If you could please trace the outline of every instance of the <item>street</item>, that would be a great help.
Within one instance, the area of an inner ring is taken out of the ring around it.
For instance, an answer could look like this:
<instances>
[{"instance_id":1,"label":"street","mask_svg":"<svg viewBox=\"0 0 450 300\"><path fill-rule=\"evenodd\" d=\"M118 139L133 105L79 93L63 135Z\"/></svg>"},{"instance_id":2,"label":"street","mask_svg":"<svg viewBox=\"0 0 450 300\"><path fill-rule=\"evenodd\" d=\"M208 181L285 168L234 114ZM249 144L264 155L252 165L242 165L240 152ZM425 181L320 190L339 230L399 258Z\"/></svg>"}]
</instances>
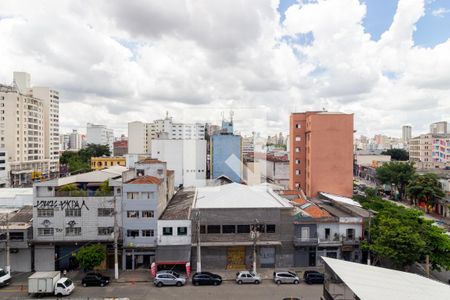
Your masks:
<instances>
[{"instance_id":1,"label":"street","mask_svg":"<svg viewBox=\"0 0 450 300\"><path fill-rule=\"evenodd\" d=\"M310 285L303 283L296 285L282 285L278 286L269 280L266 280L259 285L238 285L233 282L225 282L219 286L193 286L189 284L183 287L164 287L160 288L154 287L152 283L114 283L106 287L90 287L84 288L78 284L72 294L64 299L93 299L110 298L149 299L180 299L184 300L195 299L210 299L214 298L215 300L224 299L228 300L233 299L281 299L289 297L296 297L305 300L319 300L322 294L323 285ZM21 292L21 286L16 285L0 288L0 299L28 299L26 284ZM50 296L43 299L52 299Z\"/></svg>"}]
</instances>

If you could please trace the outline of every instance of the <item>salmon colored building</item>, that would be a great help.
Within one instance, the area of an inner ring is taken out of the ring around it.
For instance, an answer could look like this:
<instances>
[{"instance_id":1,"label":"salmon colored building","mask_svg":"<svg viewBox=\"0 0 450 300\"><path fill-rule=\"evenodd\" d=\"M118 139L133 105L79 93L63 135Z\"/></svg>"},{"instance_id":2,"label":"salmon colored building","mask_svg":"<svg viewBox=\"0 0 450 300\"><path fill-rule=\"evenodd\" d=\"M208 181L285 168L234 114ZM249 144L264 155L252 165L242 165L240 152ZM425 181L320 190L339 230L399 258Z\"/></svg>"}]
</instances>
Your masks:
<instances>
[{"instance_id":1,"label":"salmon colored building","mask_svg":"<svg viewBox=\"0 0 450 300\"><path fill-rule=\"evenodd\" d=\"M289 188L297 190L302 189L308 197L316 197L319 192L325 192L344 196L351 197L353 192L353 134L354 130L353 121L353 114L349 114L321 111L318 112L293 113L290 117L290 152L291 156L289 168Z\"/></svg>"}]
</instances>

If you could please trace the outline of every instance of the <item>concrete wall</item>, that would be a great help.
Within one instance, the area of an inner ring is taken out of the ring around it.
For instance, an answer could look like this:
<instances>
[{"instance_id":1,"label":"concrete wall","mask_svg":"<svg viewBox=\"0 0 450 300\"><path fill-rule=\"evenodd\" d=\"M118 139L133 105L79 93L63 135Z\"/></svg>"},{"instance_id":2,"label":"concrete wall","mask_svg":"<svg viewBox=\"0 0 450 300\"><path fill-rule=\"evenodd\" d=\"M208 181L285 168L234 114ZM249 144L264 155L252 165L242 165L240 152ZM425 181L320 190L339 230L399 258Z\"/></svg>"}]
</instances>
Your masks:
<instances>
[{"instance_id":1,"label":"concrete wall","mask_svg":"<svg viewBox=\"0 0 450 300\"><path fill-rule=\"evenodd\" d=\"M146 126L144 123L137 121L133 122L128 123L128 153L132 154L136 154L147 153L148 150L146 140L147 142L146 131Z\"/></svg>"},{"instance_id":2,"label":"concrete wall","mask_svg":"<svg viewBox=\"0 0 450 300\"><path fill-rule=\"evenodd\" d=\"M294 238L306 238L317 237L317 224L295 224L294 227ZM304 228L305 227L309 229L309 236L302 237L302 228Z\"/></svg>"},{"instance_id":3,"label":"concrete wall","mask_svg":"<svg viewBox=\"0 0 450 300\"><path fill-rule=\"evenodd\" d=\"M42 245L35 245L34 253L34 257L35 271L54 271L55 269L55 248L54 246Z\"/></svg>"},{"instance_id":4,"label":"concrete wall","mask_svg":"<svg viewBox=\"0 0 450 300\"><path fill-rule=\"evenodd\" d=\"M19 251L16 253L10 253L10 257L11 269L12 272L28 272L32 271L32 252L31 248L23 248L19 249L16 249ZM0 250L0 266L4 267L6 264L6 254L5 252L4 247Z\"/></svg>"}]
</instances>

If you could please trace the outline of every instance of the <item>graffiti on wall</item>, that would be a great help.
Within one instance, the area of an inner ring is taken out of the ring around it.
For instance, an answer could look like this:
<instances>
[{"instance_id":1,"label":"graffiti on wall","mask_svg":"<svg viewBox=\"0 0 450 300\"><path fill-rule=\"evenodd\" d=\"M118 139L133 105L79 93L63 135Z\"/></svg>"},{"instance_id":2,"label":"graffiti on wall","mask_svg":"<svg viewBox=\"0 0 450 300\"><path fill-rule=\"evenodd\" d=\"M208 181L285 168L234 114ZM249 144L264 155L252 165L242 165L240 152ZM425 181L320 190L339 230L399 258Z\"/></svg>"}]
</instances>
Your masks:
<instances>
[{"instance_id":1,"label":"graffiti on wall","mask_svg":"<svg viewBox=\"0 0 450 300\"><path fill-rule=\"evenodd\" d=\"M82 200L81 205L79 200L65 200L61 201L55 200L39 200L36 205L33 206L39 209L54 209L56 208L61 210L70 209L82 209L83 207L89 210L85 202L85 200Z\"/></svg>"}]
</instances>

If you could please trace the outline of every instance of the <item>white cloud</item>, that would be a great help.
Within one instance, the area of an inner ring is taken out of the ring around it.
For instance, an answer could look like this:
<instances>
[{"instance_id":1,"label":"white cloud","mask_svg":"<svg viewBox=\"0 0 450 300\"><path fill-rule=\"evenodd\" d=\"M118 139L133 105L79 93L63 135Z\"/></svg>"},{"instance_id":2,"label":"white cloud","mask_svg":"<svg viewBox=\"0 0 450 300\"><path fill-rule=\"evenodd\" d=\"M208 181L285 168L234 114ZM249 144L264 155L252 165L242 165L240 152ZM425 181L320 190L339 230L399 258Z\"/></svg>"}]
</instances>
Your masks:
<instances>
[{"instance_id":1,"label":"white cloud","mask_svg":"<svg viewBox=\"0 0 450 300\"><path fill-rule=\"evenodd\" d=\"M252 109L266 111L270 133L287 130L289 112L325 108L355 113L356 126L361 134L380 131L399 136L401 123L409 122L419 128L430 122L450 117L450 57L450 41L431 48L415 47L412 37L417 22L424 13L424 0L400 0L393 22L378 42L373 41L362 25L367 9L359 0L322 0L292 5L287 11L284 23L279 25L278 0L196 1L129 1L126 5L121 1L97 1L87 4L80 0L71 2L48 0L38 3L34 1L1 1L0 10L0 83L10 83L13 70L30 71L34 84L51 86L60 90L62 95L61 116L63 131L74 128L83 128L86 122L105 123L124 133L127 121L160 119L167 109L176 118L188 118L185 112L190 111L193 119L220 120L221 111L236 110L236 127L247 125ZM293 43L298 35L309 33L313 38L310 44Z\"/></svg>"},{"instance_id":2,"label":"white cloud","mask_svg":"<svg viewBox=\"0 0 450 300\"><path fill-rule=\"evenodd\" d=\"M450 13L450 9L442 8L443 7L436 9L435 8L432 12L432 15L436 17L439 17L443 18L446 14Z\"/></svg>"}]
</instances>

